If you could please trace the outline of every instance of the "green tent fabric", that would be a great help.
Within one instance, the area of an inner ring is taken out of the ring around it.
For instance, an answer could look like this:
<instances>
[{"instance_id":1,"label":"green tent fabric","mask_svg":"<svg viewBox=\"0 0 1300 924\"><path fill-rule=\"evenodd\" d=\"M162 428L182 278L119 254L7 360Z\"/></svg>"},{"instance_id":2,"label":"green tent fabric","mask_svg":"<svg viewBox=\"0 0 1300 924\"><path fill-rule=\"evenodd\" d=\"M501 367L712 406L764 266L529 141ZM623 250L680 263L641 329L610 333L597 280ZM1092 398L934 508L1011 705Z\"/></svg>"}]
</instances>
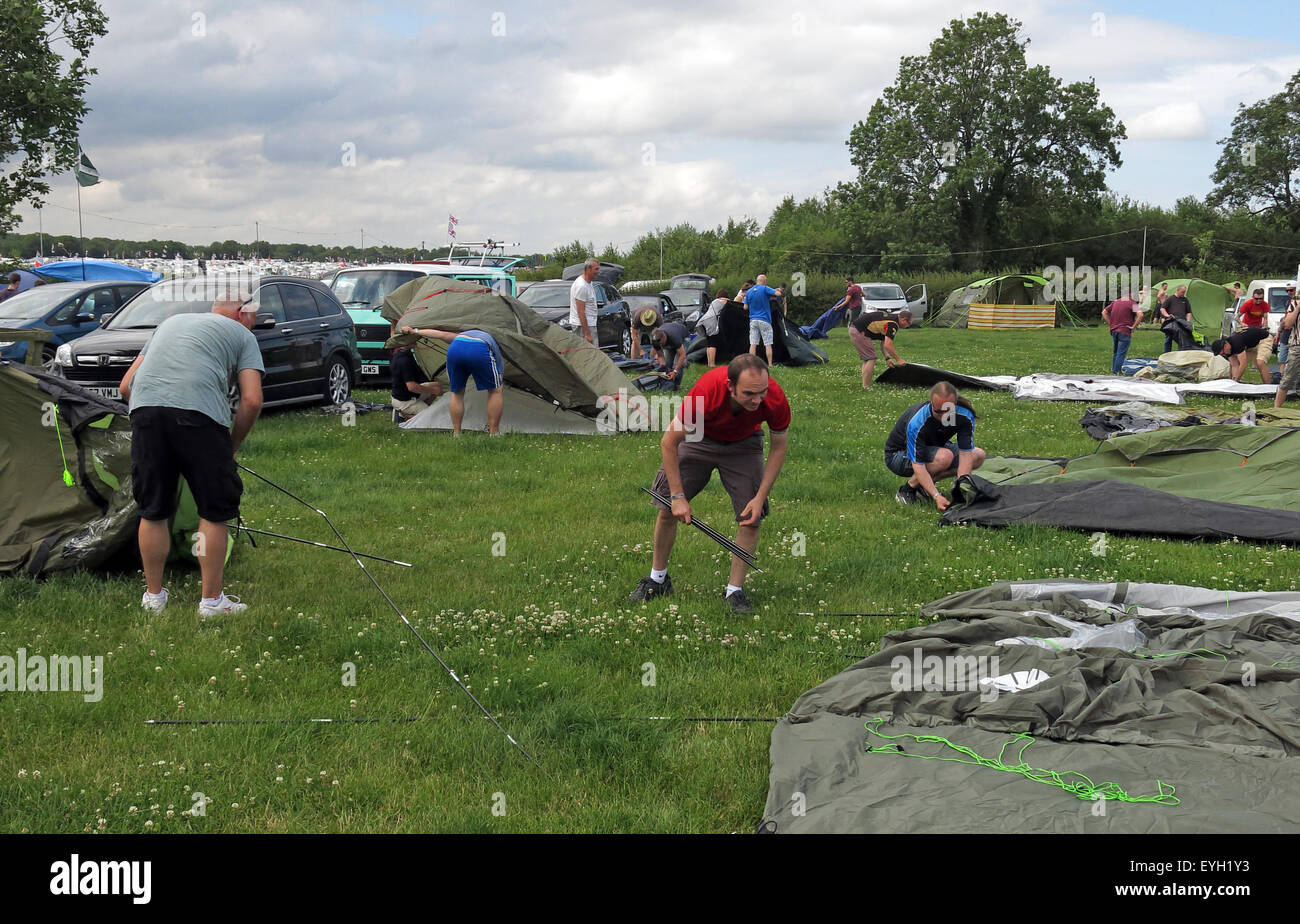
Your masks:
<instances>
[{"instance_id":1,"label":"green tent fabric","mask_svg":"<svg viewBox=\"0 0 1300 924\"><path fill-rule=\"evenodd\" d=\"M1169 295L1174 294L1179 286L1187 285L1186 295L1192 307L1194 327L1202 335L1217 338L1224 312L1233 303L1233 296L1228 288L1196 278L1171 278L1155 282L1140 306L1144 312L1144 323L1151 322L1158 327L1160 322L1157 318L1155 293L1165 284Z\"/></svg>"},{"instance_id":2,"label":"green tent fabric","mask_svg":"<svg viewBox=\"0 0 1300 924\"><path fill-rule=\"evenodd\" d=\"M588 417L600 413L602 396L617 396L620 390L636 393L627 378L602 351L566 329L546 321L524 303L486 287L429 275L402 285L384 298L380 314L397 328L407 326L455 331L479 329L491 334L500 346L506 366L504 376L506 383ZM426 373L432 376L445 361L446 345L438 341L419 341L412 335L397 335L388 341L387 347L416 344L415 357Z\"/></svg>"},{"instance_id":3,"label":"green tent fabric","mask_svg":"<svg viewBox=\"0 0 1300 924\"><path fill-rule=\"evenodd\" d=\"M972 523L989 526L1035 523L1074 529L1182 537L1237 538L1281 542L1300 541L1300 491L1296 490L1296 459L1300 457L1300 429L1275 426L1220 425L1164 428L1108 439L1093 453L1071 459L990 458L970 479L959 486L954 504L942 515L943 524Z\"/></svg>"},{"instance_id":4,"label":"green tent fabric","mask_svg":"<svg viewBox=\"0 0 1300 924\"><path fill-rule=\"evenodd\" d=\"M1045 581L1000 583L947 596L920 609L921 626L885 635L878 651L799 697L771 734L769 787L762 830L778 833L1296 833L1300 827L1300 618L1300 593L1247 593L1174 585Z\"/></svg>"},{"instance_id":5,"label":"green tent fabric","mask_svg":"<svg viewBox=\"0 0 1300 924\"><path fill-rule=\"evenodd\" d=\"M0 574L23 573L34 575L100 565L134 541L137 518L130 477L130 426L125 405L99 397L72 383L26 366L5 362L0 365Z\"/></svg>"},{"instance_id":6,"label":"green tent fabric","mask_svg":"<svg viewBox=\"0 0 1300 924\"><path fill-rule=\"evenodd\" d=\"M1009 274L976 280L951 292L938 312L926 319L926 325L934 327L966 328L971 303L1016 304L1047 304L1051 302L1044 294L1048 281L1045 277L1028 274Z\"/></svg>"}]
</instances>

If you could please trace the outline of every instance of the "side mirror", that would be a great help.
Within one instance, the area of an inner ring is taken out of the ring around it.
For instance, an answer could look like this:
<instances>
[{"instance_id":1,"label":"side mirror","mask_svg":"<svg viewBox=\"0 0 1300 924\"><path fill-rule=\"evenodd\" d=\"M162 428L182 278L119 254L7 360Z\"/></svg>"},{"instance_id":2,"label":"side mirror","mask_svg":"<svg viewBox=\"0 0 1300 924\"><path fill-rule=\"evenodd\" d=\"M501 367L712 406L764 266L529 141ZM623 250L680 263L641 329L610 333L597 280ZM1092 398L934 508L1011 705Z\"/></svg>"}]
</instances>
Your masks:
<instances>
[{"instance_id":1,"label":"side mirror","mask_svg":"<svg viewBox=\"0 0 1300 924\"><path fill-rule=\"evenodd\" d=\"M274 316L270 313L262 313L257 316L257 320L253 328L255 330L263 330L274 329L276 322Z\"/></svg>"},{"instance_id":2,"label":"side mirror","mask_svg":"<svg viewBox=\"0 0 1300 924\"><path fill-rule=\"evenodd\" d=\"M73 322L79 324L94 322L94 316L90 314L78 314L74 316Z\"/></svg>"},{"instance_id":3,"label":"side mirror","mask_svg":"<svg viewBox=\"0 0 1300 924\"><path fill-rule=\"evenodd\" d=\"M115 316L116 312L110 312L102 316L100 322L100 327L102 328L106 327L113 317Z\"/></svg>"}]
</instances>

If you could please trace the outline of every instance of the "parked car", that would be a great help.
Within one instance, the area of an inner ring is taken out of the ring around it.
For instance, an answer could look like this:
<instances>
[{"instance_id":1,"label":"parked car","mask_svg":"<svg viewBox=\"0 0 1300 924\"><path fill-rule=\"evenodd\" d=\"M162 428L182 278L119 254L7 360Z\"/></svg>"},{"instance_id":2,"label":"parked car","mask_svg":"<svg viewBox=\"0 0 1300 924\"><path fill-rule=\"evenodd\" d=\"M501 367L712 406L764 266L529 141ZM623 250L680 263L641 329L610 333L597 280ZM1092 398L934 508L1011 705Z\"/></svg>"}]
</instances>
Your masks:
<instances>
[{"instance_id":1,"label":"parked car","mask_svg":"<svg viewBox=\"0 0 1300 924\"><path fill-rule=\"evenodd\" d=\"M103 318L119 310L138 293L149 287L149 283L125 281L97 281L52 283L31 288L0 303L0 328L31 329L47 329L52 335L42 348L42 366L48 370L53 364L58 348L98 329ZM0 341L0 358L22 362L26 361L28 340Z\"/></svg>"},{"instance_id":2,"label":"parked car","mask_svg":"<svg viewBox=\"0 0 1300 924\"><path fill-rule=\"evenodd\" d=\"M1264 289L1264 296L1270 307L1268 325L1271 332L1275 334L1285 313L1288 299L1286 289L1287 285L1296 285L1296 279L1265 279L1254 280L1244 289L1245 296L1237 299L1226 309L1222 320L1220 336L1227 338L1238 326L1238 311L1245 302L1252 299L1254 291L1258 288ZM4 311L5 303L0 303L0 314Z\"/></svg>"},{"instance_id":3,"label":"parked car","mask_svg":"<svg viewBox=\"0 0 1300 924\"><path fill-rule=\"evenodd\" d=\"M912 312L914 322L919 323L924 317L928 308L928 298L925 284L917 284L910 287L905 292L900 285L893 283L875 282L859 283L863 293L862 311L884 310L893 313L906 309Z\"/></svg>"},{"instance_id":4,"label":"parked car","mask_svg":"<svg viewBox=\"0 0 1300 924\"><path fill-rule=\"evenodd\" d=\"M698 288L671 288L659 294L669 299L680 313L682 322L691 329L698 320L699 316L712 300L709 294L706 290Z\"/></svg>"},{"instance_id":5,"label":"parked car","mask_svg":"<svg viewBox=\"0 0 1300 924\"><path fill-rule=\"evenodd\" d=\"M258 321L254 329L265 368L263 379L264 406L319 400L337 406L348 402L361 365L352 323L338 299L321 282L303 277L263 276L253 281L253 298L258 307ZM101 395L118 399L120 380L160 323L175 314L208 312L213 306L213 298L186 298L195 293L189 280L183 292L164 281L145 291L106 321L103 328L58 348L53 371ZM237 385L231 383L232 406L238 399Z\"/></svg>"},{"instance_id":6,"label":"parked car","mask_svg":"<svg viewBox=\"0 0 1300 924\"><path fill-rule=\"evenodd\" d=\"M599 348L608 352L619 352L630 356L632 337L631 313L628 303L612 284L593 279L591 284L596 295L598 312L596 337ZM546 320L572 330L569 320L571 282L563 280L549 280L534 283L519 295L519 299Z\"/></svg>"},{"instance_id":7,"label":"parked car","mask_svg":"<svg viewBox=\"0 0 1300 924\"><path fill-rule=\"evenodd\" d=\"M367 384L382 384L388 380L391 351L383 347L391 334L390 324L380 313L384 298L401 285L428 275L436 275L488 286L507 294L515 294L518 288L514 277L504 270L494 267L430 262L426 263L400 263L342 268L327 275L324 281L343 305L354 324L356 339L362 362L361 371L362 381Z\"/></svg>"}]
</instances>

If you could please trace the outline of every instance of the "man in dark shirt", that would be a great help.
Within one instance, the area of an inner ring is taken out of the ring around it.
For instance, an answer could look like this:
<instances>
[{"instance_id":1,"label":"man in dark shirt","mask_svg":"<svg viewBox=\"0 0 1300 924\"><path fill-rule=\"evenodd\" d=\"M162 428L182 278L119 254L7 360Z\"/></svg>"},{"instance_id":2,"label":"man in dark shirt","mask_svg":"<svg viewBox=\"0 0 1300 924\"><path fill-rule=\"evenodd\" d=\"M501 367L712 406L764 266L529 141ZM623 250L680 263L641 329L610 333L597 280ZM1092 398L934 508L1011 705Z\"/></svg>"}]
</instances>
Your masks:
<instances>
[{"instance_id":1,"label":"man in dark shirt","mask_svg":"<svg viewBox=\"0 0 1300 924\"><path fill-rule=\"evenodd\" d=\"M895 498L902 504L918 503L924 494L932 498L941 512L949 506L949 501L936 487L935 482L955 475L960 478L980 467L985 459L985 451L974 445L973 435L975 415L970 405L949 382L941 381L932 386L929 400L912 405L901 415L887 438L884 449L885 464L893 473L909 479L898 491Z\"/></svg>"},{"instance_id":2,"label":"man in dark shirt","mask_svg":"<svg viewBox=\"0 0 1300 924\"><path fill-rule=\"evenodd\" d=\"M861 312L849 327L850 339L857 350L862 363L862 387L867 390L870 386L877 357L873 342L881 342L889 365L906 365L895 349L893 341L898 329L911 327L912 313L907 309L894 315L878 310Z\"/></svg>"},{"instance_id":3,"label":"man in dark shirt","mask_svg":"<svg viewBox=\"0 0 1300 924\"><path fill-rule=\"evenodd\" d=\"M394 422L399 423L413 416L425 407L432 403L433 399L442 393L441 384L435 381L425 381L425 375L409 347L403 347L394 352L390 363L391 385L391 401L394 411Z\"/></svg>"},{"instance_id":4,"label":"man in dark shirt","mask_svg":"<svg viewBox=\"0 0 1300 924\"><path fill-rule=\"evenodd\" d=\"M1236 381L1241 381L1250 363L1250 358L1254 357L1261 374L1261 381L1265 384L1271 384L1271 374L1263 360L1257 357L1257 348L1261 342L1268 339L1270 335L1267 326L1260 328L1248 328L1238 332L1225 339L1216 340L1211 346L1211 352L1215 355L1229 358L1231 369L1231 378Z\"/></svg>"},{"instance_id":5,"label":"man in dark shirt","mask_svg":"<svg viewBox=\"0 0 1300 924\"><path fill-rule=\"evenodd\" d=\"M680 387L686 363L685 343L690 334L684 325L678 322L669 322L654 329L651 334L652 352L659 366L655 373L672 382L673 390Z\"/></svg>"},{"instance_id":6,"label":"man in dark shirt","mask_svg":"<svg viewBox=\"0 0 1300 924\"><path fill-rule=\"evenodd\" d=\"M1177 333L1164 325L1164 321L1179 321L1183 324L1191 325L1192 319L1192 303L1187 301L1187 286L1179 286L1177 290L1165 300L1160 309L1161 329L1165 331L1165 353L1169 352L1177 344L1182 348Z\"/></svg>"},{"instance_id":7,"label":"man in dark shirt","mask_svg":"<svg viewBox=\"0 0 1300 924\"><path fill-rule=\"evenodd\" d=\"M1159 312L1162 322L1173 319L1190 324L1193 317L1191 305L1186 296L1187 286L1180 285L1173 296L1168 296L1160 307ZM1161 328L1165 330L1165 337L1164 352L1170 352L1174 344L1179 342L1173 331L1164 328L1163 323Z\"/></svg>"}]
</instances>

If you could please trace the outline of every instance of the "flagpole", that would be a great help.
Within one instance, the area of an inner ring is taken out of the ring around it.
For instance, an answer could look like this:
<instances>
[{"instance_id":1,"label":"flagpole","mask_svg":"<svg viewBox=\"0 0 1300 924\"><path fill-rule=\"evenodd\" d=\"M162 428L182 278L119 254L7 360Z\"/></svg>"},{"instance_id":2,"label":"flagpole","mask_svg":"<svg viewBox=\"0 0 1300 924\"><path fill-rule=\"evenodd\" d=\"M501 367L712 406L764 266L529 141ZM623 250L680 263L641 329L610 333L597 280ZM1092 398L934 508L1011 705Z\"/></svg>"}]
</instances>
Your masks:
<instances>
[{"instance_id":1,"label":"flagpole","mask_svg":"<svg viewBox=\"0 0 1300 924\"><path fill-rule=\"evenodd\" d=\"M85 249L84 234L82 222L82 216L80 190L81 186L80 179L74 176L74 181L76 179L78 208L79 232L79 241L81 253L81 264L83 277L83 281L86 281L85 259Z\"/></svg>"}]
</instances>

